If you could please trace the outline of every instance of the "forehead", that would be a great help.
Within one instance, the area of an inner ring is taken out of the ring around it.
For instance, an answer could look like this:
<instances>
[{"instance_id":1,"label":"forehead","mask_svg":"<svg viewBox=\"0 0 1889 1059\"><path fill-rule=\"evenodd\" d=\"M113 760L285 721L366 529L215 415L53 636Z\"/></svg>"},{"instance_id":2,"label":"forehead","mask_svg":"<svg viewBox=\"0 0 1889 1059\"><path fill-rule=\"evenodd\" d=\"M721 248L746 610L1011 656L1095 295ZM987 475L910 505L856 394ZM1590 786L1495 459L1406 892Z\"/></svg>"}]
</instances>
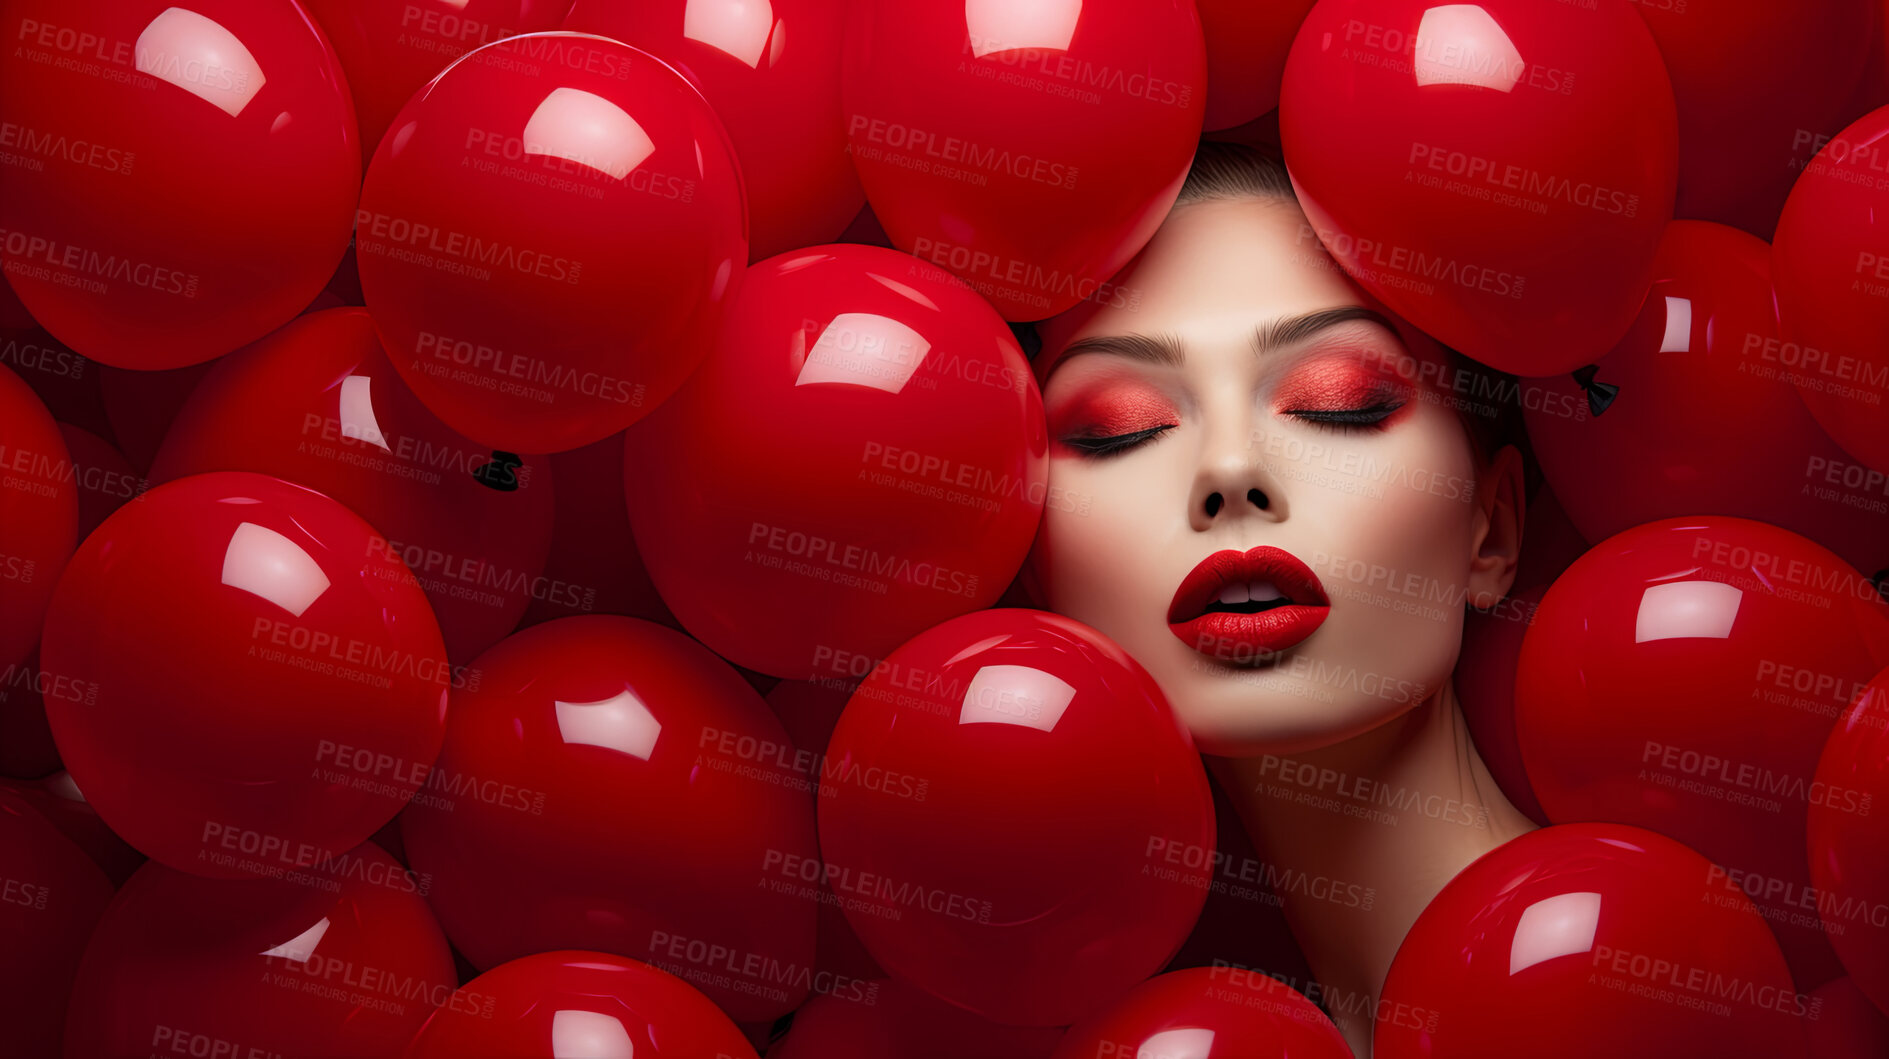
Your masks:
<instances>
[{"instance_id":1,"label":"forehead","mask_svg":"<svg viewBox=\"0 0 1889 1059\"><path fill-rule=\"evenodd\" d=\"M1148 245L1114 282L1126 296L1101 305L1087 303L1040 326L1046 355L1055 356L1072 340L1089 335L1170 332L1190 347L1245 346L1257 324L1311 310L1345 306L1379 307L1331 260L1295 203L1285 200L1243 198L1202 202L1174 208Z\"/></svg>"}]
</instances>

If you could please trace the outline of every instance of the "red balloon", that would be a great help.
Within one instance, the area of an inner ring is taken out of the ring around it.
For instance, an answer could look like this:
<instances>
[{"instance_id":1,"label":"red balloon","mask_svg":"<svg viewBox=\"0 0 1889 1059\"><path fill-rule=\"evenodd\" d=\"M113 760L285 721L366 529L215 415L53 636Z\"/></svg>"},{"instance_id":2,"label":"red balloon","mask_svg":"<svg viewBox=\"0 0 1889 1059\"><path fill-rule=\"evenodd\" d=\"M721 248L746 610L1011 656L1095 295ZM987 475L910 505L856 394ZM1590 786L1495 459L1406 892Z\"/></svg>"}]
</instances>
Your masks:
<instances>
[{"instance_id":1,"label":"red balloon","mask_svg":"<svg viewBox=\"0 0 1889 1059\"><path fill-rule=\"evenodd\" d=\"M29 804L91 858L103 871L114 887L122 885L147 859L111 831L85 799L67 772L59 771L35 781L0 781L0 785Z\"/></svg>"},{"instance_id":2,"label":"red balloon","mask_svg":"<svg viewBox=\"0 0 1889 1059\"><path fill-rule=\"evenodd\" d=\"M190 477L156 488L109 518L76 553L48 612L41 661L47 680L68 681L85 693L47 695L48 718L66 766L106 822L137 849L179 871L228 878L297 872L364 841L414 794L443 739L449 671L435 620L409 570L365 521L318 493L256 473L215 473Z\"/></svg>"},{"instance_id":3,"label":"red balloon","mask_svg":"<svg viewBox=\"0 0 1889 1059\"><path fill-rule=\"evenodd\" d=\"M353 98L360 135L363 168L372 157L398 112L415 92L468 50L522 33L555 30L571 5L571 0L304 0L304 5L333 45Z\"/></svg>"},{"instance_id":4,"label":"red balloon","mask_svg":"<svg viewBox=\"0 0 1889 1059\"><path fill-rule=\"evenodd\" d=\"M64 1032L67 1001L86 943L112 896L113 886L96 864L24 800L9 791L0 791L0 916L0 945L4 945L5 958L0 960L0 1019L5 1023L5 1054L24 1057L57 1055Z\"/></svg>"},{"instance_id":5,"label":"red balloon","mask_svg":"<svg viewBox=\"0 0 1889 1059\"><path fill-rule=\"evenodd\" d=\"M445 426L419 402L390 364L365 309L341 308L304 315L258 343L222 359L197 387L173 426L152 468L152 480L163 482L210 471L250 471L271 475L323 492L376 527L425 592L452 660L465 662L512 631L532 599L547 588L542 577L552 538L553 489L545 458L483 449Z\"/></svg>"},{"instance_id":6,"label":"red balloon","mask_svg":"<svg viewBox=\"0 0 1889 1059\"><path fill-rule=\"evenodd\" d=\"M1680 515L1730 515L1768 522L1811 538L1867 572L1889 565L1889 491L1844 486L1877 477L1851 462L1824 434L1789 384L1763 358L1778 340L1768 245L1742 231L1707 222L1676 221L1669 225L1654 264L1654 283L1627 338L1597 361L1585 387L1566 376L1535 381L1545 399L1524 402L1528 434L1546 477L1582 535L1595 542L1642 523Z\"/></svg>"},{"instance_id":7,"label":"red balloon","mask_svg":"<svg viewBox=\"0 0 1889 1059\"><path fill-rule=\"evenodd\" d=\"M555 508L552 543L544 569L541 591L535 592L519 625L529 626L561 618L597 613L626 615L681 628L657 592L633 540L623 490L623 437L617 435L549 457Z\"/></svg>"},{"instance_id":8,"label":"red balloon","mask_svg":"<svg viewBox=\"0 0 1889 1059\"><path fill-rule=\"evenodd\" d=\"M1093 1059L1100 1056L1185 1056L1189 1059L1351 1059L1351 1051L1331 1020L1301 993L1265 974L1228 967L1179 970L1147 980L1106 1010L1074 1025L1055 1051L1055 1059Z\"/></svg>"},{"instance_id":9,"label":"red balloon","mask_svg":"<svg viewBox=\"0 0 1889 1059\"><path fill-rule=\"evenodd\" d=\"M784 678L806 678L840 653L877 658L928 626L993 603L1024 561L1045 501L1068 502L1046 490L1047 442L1040 397L1027 362L1007 326L965 284L904 254L873 247L836 244L771 259L752 268L708 360L678 396L627 435L625 489L637 544L664 599L691 634L737 665Z\"/></svg>"},{"instance_id":10,"label":"red balloon","mask_svg":"<svg viewBox=\"0 0 1889 1059\"><path fill-rule=\"evenodd\" d=\"M1822 148L1796 180L1779 221L1773 249L1776 296L1785 341L1759 348L1757 367L1793 382L1819 423L1854 459L1889 474L1889 343L1889 258L1879 250L1889 239L1889 179L1884 179L1884 158L1889 156L1889 106L1860 118Z\"/></svg>"},{"instance_id":11,"label":"red balloon","mask_svg":"<svg viewBox=\"0 0 1889 1059\"><path fill-rule=\"evenodd\" d=\"M1808 5L1777 4L1771 0L1737 0L1687 4L1681 0L1637 4L1665 62L1677 105L1680 150L1676 216L1763 228L1774 224L1796 172L1790 165L1795 144L1817 132L1834 128L1857 116L1843 109L1858 86L1871 46L1878 0L1828 0Z\"/></svg>"},{"instance_id":12,"label":"red balloon","mask_svg":"<svg viewBox=\"0 0 1889 1059\"><path fill-rule=\"evenodd\" d=\"M410 863L433 880L431 900L455 946L482 970L535 952L576 947L625 955L668 971L696 985L736 1020L773 1019L796 1007L812 985L816 904L800 898L790 866L817 858L808 781L794 774L788 738L760 699L727 665L683 634L637 619L597 616L560 620L521 631L473 661L477 684L455 693L452 724L427 790L401 818Z\"/></svg>"},{"instance_id":13,"label":"red balloon","mask_svg":"<svg viewBox=\"0 0 1889 1059\"><path fill-rule=\"evenodd\" d=\"M42 622L57 581L75 547L78 500L70 459L57 425L38 398L13 371L0 366L0 493L0 669L26 660L39 642Z\"/></svg>"},{"instance_id":14,"label":"red balloon","mask_svg":"<svg viewBox=\"0 0 1889 1059\"><path fill-rule=\"evenodd\" d=\"M1802 984L1812 987L1839 973L1819 925L1800 902L1810 880L1804 854L1805 812L1837 794L1813 782L1817 755L1856 688L1889 661L1889 613L1871 585L1829 551L1780 528L1742 519L1703 516L1649 523L1598 543L1557 581L1544 598L1523 644L1516 681L1516 729L1528 775L1549 819L1558 822L1602 820L1645 827L1690 845L1720 866L1708 883L1723 898L1749 892L1769 921Z\"/></svg>"},{"instance_id":15,"label":"red balloon","mask_svg":"<svg viewBox=\"0 0 1889 1059\"><path fill-rule=\"evenodd\" d=\"M1889 828L1884 825L1884 807L1889 805L1889 669L1855 692L1855 700L1830 735L1816 767L1815 782L1825 796L1814 801L1809 808L1807 845L1813 891L1807 894L1851 980L1882 1010L1889 1013Z\"/></svg>"},{"instance_id":16,"label":"red balloon","mask_svg":"<svg viewBox=\"0 0 1889 1059\"><path fill-rule=\"evenodd\" d=\"M841 114L840 77L847 5L829 0L773 0L754 4L739 0L577 0L563 28L605 35L650 53L680 71L702 92L730 134L744 179L752 229L751 260L834 241L860 211L865 198L847 151L846 130Z\"/></svg>"},{"instance_id":17,"label":"red balloon","mask_svg":"<svg viewBox=\"0 0 1889 1059\"><path fill-rule=\"evenodd\" d=\"M603 439L641 418L676 391L708 348L698 327L728 295L749 255L741 180L728 139L712 109L679 73L644 52L598 37L556 31L513 38L477 49L445 70L403 108L368 169L355 236L362 289L394 364L415 392L447 425L481 444L514 452L560 452Z\"/></svg>"},{"instance_id":18,"label":"red balloon","mask_svg":"<svg viewBox=\"0 0 1889 1059\"><path fill-rule=\"evenodd\" d=\"M1194 867L1212 861L1215 814L1193 742L1146 671L1115 644L1082 623L1038 610L1006 609L974 612L927 630L893 652L855 691L831 739L820 794L820 840L829 879L856 933L891 974L994 1021L1023 1025L1063 1025L1109 1003L1169 961L1201 911L1207 885Z\"/></svg>"},{"instance_id":19,"label":"red balloon","mask_svg":"<svg viewBox=\"0 0 1889 1059\"><path fill-rule=\"evenodd\" d=\"M1425 908L1401 944L1382 991L1373 1043L1375 1059L1534 1057L1538 1059L1670 1059L1675 1056L1761 1056L1791 1059L1804 1055L1796 1017L1806 1008L1762 919L1742 894L1722 892L1708 880L1716 868L1698 853L1653 832L1611 824L1571 824L1529 832L1488 853L1457 874Z\"/></svg>"},{"instance_id":20,"label":"red balloon","mask_svg":"<svg viewBox=\"0 0 1889 1059\"><path fill-rule=\"evenodd\" d=\"M348 242L361 175L354 111L335 53L299 5L288 0L197 0L186 9L165 0L104 0L77 6L62 0L19 0L8 5L0 67L0 95L18 139L7 146L31 162L0 166L0 259L14 291L40 325L86 357L125 368L162 369L198 363L250 342L293 318L325 286Z\"/></svg>"},{"instance_id":21,"label":"red balloon","mask_svg":"<svg viewBox=\"0 0 1889 1059\"><path fill-rule=\"evenodd\" d=\"M1437 6L1424 0L1324 0L1301 27L1287 63L1279 113L1286 158L1310 226L1301 237L1318 239L1363 287L1416 327L1485 364L1523 376L1572 371L1620 340L1643 303L1660 234L1671 215L1676 169L1676 120L1670 85L1651 35L1627 0L1556 3L1520 0Z\"/></svg>"},{"instance_id":22,"label":"red balloon","mask_svg":"<svg viewBox=\"0 0 1889 1059\"><path fill-rule=\"evenodd\" d=\"M109 515L147 489L151 484L135 471L123 454L102 438L86 430L60 422L58 428L70 458L69 472L77 489L79 512L77 538L81 540L90 535Z\"/></svg>"},{"instance_id":23,"label":"red balloon","mask_svg":"<svg viewBox=\"0 0 1889 1059\"><path fill-rule=\"evenodd\" d=\"M1007 1026L998 1024L946 1003L903 983L888 980L865 983L862 989L816 997L796 1011L788 1033L768 1050L767 1059L966 1059L975 1055L1008 1059L1048 1059L1063 1033L1060 1028Z\"/></svg>"},{"instance_id":24,"label":"red balloon","mask_svg":"<svg viewBox=\"0 0 1889 1059\"><path fill-rule=\"evenodd\" d=\"M70 1059L109 1055L378 1057L398 1054L435 1008L455 996L457 981L448 948L422 897L424 885L370 843L276 879L215 880L179 873L153 862L140 869L120 890L93 935L72 993L64 1053Z\"/></svg>"},{"instance_id":25,"label":"red balloon","mask_svg":"<svg viewBox=\"0 0 1889 1059\"><path fill-rule=\"evenodd\" d=\"M1090 0L1086 3L1014 3L1009 0L863 0L852 5L842 85L846 130L853 162L875 213L896 245L967 280L1009 320L1039 320L1087 301L1132 307L1139 295L1108 282L1150 239L1178 195L1201 131L1208 85L1200 23L1192 0Z\"/></svg>"},{"instance_id":26,"label":"red balloon","mask_svg":"<svg viewBox=\"0 0 1889 1059\"><path fill-rule=\"evenodd\" d=\"M1812 992L1810 1006L1803 1023L1808 1046L1808 1059L1866 1059L1889 1054L1889 1019L1866 998L1848 977L1835 979Z\"/></svg>"},{"instance_id":27,"label":"red balloon","mask_svg":"<svg viewBox=\"0 0 1889 1059\"><path fill-rule=\"evenodd\" d=\"M1466 610L1460 658L1454 676L1454 686L1464 718L1479 754L1508 801L1539 824L1549 820L1530 785L1516 733L1514 690L1517 666L1524 638L1547 589L1540 584L1525 590L1512 591L1490 610Z\"/></svg>"},{"instance_id":28,"label":"red balloon","mask_svg":"<svg viewBox=\"0 0 1889 1059\"><path fill-rule=\"evenodd\" d=\"M1287 57L1295 35L1317 0L1268 0L1259 4L1245 0L1196 0L1206 48L1208 79L1204 129L1218 131L1244 125L1277 108Z\"/></svg>"},{"instance_id":29,"label":"red balloon","mask_svg":"<svg viewBox=\"0 0 1889 1059\"><path fill-rule=\"evenodd\" d=\"M137 469L148 473L165 437L197 386L214 367L214 361L166 371L132 371L100 365L98 369L100 397L115 443Z\"/></svg>"},{"instance_id":30,"label":"red balloon","mask_svg":"<svg viewBox=\"0 0 1889 1059\"><path fill-rule=\"evenodd\" d=\"M504 963L469 981L433 1014L405 1054L408 1059L457 1059L477 1055L501 1055L515 1059L559 1059L588 1056L646 1059L754 1059L756 1053L739 1029L703 995L678 978L650 966L607 953L566 950L526 956Z\"/></svg>"}]
</instances>

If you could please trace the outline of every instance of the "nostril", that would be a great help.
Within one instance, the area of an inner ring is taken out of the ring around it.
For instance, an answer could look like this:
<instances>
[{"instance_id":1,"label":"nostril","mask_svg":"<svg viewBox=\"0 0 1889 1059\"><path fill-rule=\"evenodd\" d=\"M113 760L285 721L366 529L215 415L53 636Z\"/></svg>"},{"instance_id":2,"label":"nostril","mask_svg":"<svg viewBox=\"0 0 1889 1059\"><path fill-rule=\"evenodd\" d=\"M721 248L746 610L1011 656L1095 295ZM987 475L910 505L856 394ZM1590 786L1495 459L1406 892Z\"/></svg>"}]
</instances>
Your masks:
<instances>
[{"instance_id":1,"label":"nostril","mask_svg":"<svg viewBox=\"0 0 1889 1059\"><path fill-rule=\"evenodd\" d=\"M1206 514L1210 517L1216 516L1224 502L1220 493L1216 492L1206 498L1205 505Z\"/></svg>"},{"instance_id":2,"label":"nostril","mask_svg":"<svg viewBox=\"0 0 1889 1059\"><path fill-rule=\"evenodd\" d=\"M1269 497L1262 491L1256 488L1248 490L1247 498L1251 504L1262 510L1269 508Z\"/></svg>"}]
</instances>

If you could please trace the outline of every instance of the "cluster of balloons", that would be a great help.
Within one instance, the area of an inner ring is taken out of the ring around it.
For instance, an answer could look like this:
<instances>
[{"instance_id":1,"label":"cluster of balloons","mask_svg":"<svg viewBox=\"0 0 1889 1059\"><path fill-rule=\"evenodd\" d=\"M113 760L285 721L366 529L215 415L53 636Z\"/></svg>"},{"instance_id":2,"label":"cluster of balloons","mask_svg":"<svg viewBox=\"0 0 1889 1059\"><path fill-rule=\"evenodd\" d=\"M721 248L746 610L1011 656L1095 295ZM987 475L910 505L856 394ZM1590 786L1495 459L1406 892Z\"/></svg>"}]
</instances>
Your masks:
<instances>
[{"instance_id":1,"label":"cluster of balloons","mask_svg":"<svg viewBox=\"0 0 1889 1059\"><path fill-rule=\"evenodd\" d=\"M1480 748L1516 805L1546 823L1461 872L1416 921L1375 1006L1377 1056L1677 1053L1850 1056L1889 1036L1889 612L1868 572L1889 569L1889 108L1876 0L1816 4L1323 0L5 0L0 9L0 793L0 1052L16 1054L806 1057L1347 1057L1308 970L1229 963L1222 937L1289 951L1282 921L1207 885L1213 866L1252 852L1154 679L1106 636L1064 616L1003 604L1053 495L1041 396L1013 324L1135 297L1112 283L1172 207L1202 134L1280 146L1313 235L1373 298L1454 349L1509 373L1542 471L1511 607L1470 621L1459 685Z\"/></svg>"}]
</instances>

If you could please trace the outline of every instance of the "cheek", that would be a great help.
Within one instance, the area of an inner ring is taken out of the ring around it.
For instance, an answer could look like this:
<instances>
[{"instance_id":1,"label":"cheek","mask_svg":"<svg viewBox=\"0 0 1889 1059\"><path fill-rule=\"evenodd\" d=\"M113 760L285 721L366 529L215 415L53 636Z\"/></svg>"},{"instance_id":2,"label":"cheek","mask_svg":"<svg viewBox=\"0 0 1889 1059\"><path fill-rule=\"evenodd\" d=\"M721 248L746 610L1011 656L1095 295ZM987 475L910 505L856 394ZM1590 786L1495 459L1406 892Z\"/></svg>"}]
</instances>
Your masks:
<instances>
[{"instance_id":1,"label":"cheek","mask_svg":"<svg viewBox=\"0 0 1889 1059\"><path fill-rule=\"evenodd\" d=\"M1109 461L1093 461L1071 455L1050 460L1050 485L1062 502L1046 510L1029 563L1044 605L1119 638L1143 611L1163 614L1175 585L1163 585L1168 558L1161 542L1174 540L1177 504L1165 495L1179 477L1171 466L1171 454L1151 451ZM1167 447L1179 439L1169 438L1159 443Z\"/></svg>"}]
</instances>

